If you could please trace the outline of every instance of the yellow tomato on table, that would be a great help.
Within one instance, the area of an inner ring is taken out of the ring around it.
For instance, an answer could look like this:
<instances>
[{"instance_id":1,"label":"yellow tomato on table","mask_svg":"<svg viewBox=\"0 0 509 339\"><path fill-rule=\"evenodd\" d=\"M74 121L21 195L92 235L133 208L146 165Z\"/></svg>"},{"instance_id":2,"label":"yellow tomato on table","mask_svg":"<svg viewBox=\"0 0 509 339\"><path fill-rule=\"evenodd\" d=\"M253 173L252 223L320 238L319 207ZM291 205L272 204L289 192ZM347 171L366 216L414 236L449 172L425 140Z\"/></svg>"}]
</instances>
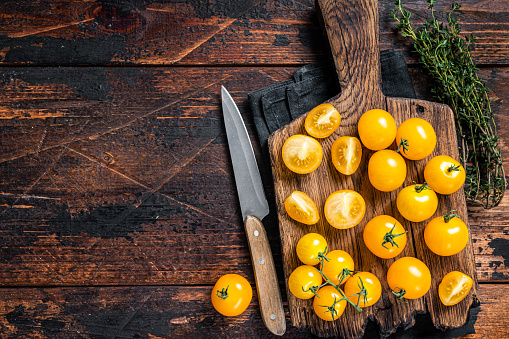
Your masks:
<instances>
[{"instance_id":1,"label":"yellow tomato on table","mask_svg":"<svg viewBox=\"0 0 509 339\"><path fill-rule=\"evenodd\" d=\"M362 156L362 147L360 142L357 138L348 136L344 136L338 138L333 144L331 148L331 156L332 162L335 168L341 173L345 175L350 175L354 173L358 168L360 164Z\"/></svg>"},{"instance_id":2,"label":"yellow tomato on table","mask_svg":"<svg viewBox=\"0 0 509 339\"><path fill-rule=\"evenodd\" d=\"M328 103L324 103L317 106L310 111L306 117L305 122L305 129L308 134L316 138L324 138L330 136L338 127L340 125L341 119L339 112L335 108L334 106Z\"/></svg>"},{"instance_id":3,"label":"yellow tomato on table","mask_svg":"<svg viewBox=\"0 0 509 339\"><path fill-rule=\"evenodd\" d=\"M461 272L457 271L453 271L444 276L439 286L439 297L444 305L449 306L456 305L468 295L473 284L473 279Z\"/></svg>"},{"instance_id":4,"label":"yellow tomato on table","mask_svg":"<svg viewBox=\"0 0 509 339\"><path fill-rule=\"evenodd\" d=\"M404 121L398 128L396 135L396 144L397 142L399 152L408 159L413 160L420 160L430 155L433 151L436 145L436 134L432 126L426 121L420 118L411 118Z\"/></svg>"},{"instance_id":5,"label":"yellow tomato on table","mask_svg":"<svg viewBox=\"0 0 509 339\"><path fill-rule=\"evenodd\" d=\"M324 209L325 216L328 222L334 227L340 229L345 229L353 227L359 223L364 216L366 208L365 202L363 198L359 193L352 190L338 190L330 195L325 202Z\"/></svg>"},{"instance_id":6,"label":"yellow tomato on table","mask_svg":"<svg viewBox=\"0 0 509 339\"><path fill-rule=\"evenodd\" d=\"M322 283L322 278L321 274L317 271L315 267L307 265L301 265L296 268L290 275L288 282L288 286L291 293L296 297L302 299L309 299L313 297L318 289Z\"/></svg>"},{"instance_id":7,"label":"yellow tomato on table","mask_svg":"<svg viewBox=\"0 0 509 339\"><path fill-rule=\"evenodd\" d=\"M323 264L322 271L329 280L336 285L342 284L347 281L350 277L349 272L354 272L354 262L352 257L346 252L342 250L334 250L327 253L328 260L324 260Z\"/></svg>"},{"instance_id":8,"label":"yellow tomato on table","mask_svg":"<svg viewBox=\"0 0 509 339\"><path fill-rule=\"evenodd\" d=\"M369 221L364 228L363 235L364 243L373 254L383 259L387 259L395 257L401 253L405 247L407 242L407 237L406 232L401 223L391 216L385 215L379 215Z\"/></svg>"},{"instance_id":9,"label":"yellow tomato on table","mask_svg":"<svg viewBox=\"0 0 509 339\"><path fill-rule=\"evenodd\" d=\"M403 183L406 177L407 169L405 161L401 155L391 150L381 150L374 153L371 157L368 164L368 176L371 183L378 190L386 192L392 191L400 187Z\"/></svg>"},{"instance_id":10,"label":"yellow tomato on table","mask_svg":"<svg viewBox=\"0 0 509 339\"><path fill-rule=\"evenodd\" d=\"M332 321L338 319L343 313L346 307L347 303L346 299L344 299L340 292L338 292L332 285L328 285L319 289L317 293L320 297L315 297L313 301L313 308L317 316L322 319L326 321Z\"/></svg>"},{"instance_id":11,"label":"yellow tomato on table","mask_svg":"<svg viewBox=\"0 0 509 339\"><path fill-rule=\"evenodd\" d=\"M465 181L466 175L465 170L459 162L448 156L444 155L440 155L432 158L426 165L424 171L424 176L425 180L434 191L440 194L446 195L454 193L462 187Z\"/></svg>"},{"instance_id":12,"label":"yellow tomato on table","mask_svg":"<svg viewBox=\"0 0 509 339\"><path fill-rule=\"evenodd\" d=\"M438 206L438 199L436 193L425 183L422 185L415 184L406 187L399 192L396 201L397 208L401 215L406 219L413 222L421 222L431 217L435 213Z\"/></svg>"},{"instance_id":13,"label":"yellow tomato on table","mask_svg":"<svg viewBox=\"0 0 509 339\"><path fill-rule=\"evenodd\" d=\"M244 312L250 304L252 297L252 288L248 281L243 277L237 274L226 274L219 278L212 291L211 296L212 304L217 311L223 315L228 316L237 316Z\"/></svg>"},{"instance_id":14,"label":"yellow tomato on table","mask_svg":"<svg viewBox=\"0 0 509 339\"><path fill-rule=\"evenodd\" d=\"M316 139L301 134L297 134L288 138L283 145L282 152L283 161L288 168L292 171L299 174L305 174L310 173L316 169L321 163L323 155L323 151L321 146Z\"/></svg>"},{"instance_id":15,"label":"yellow tomato on table","mask_svg":"<svg viewBox=\"0 0 509 339\"><path fill-rule=\"evenodd\" d=\"M300 191L294 191L285 201L284 205L287 212L289 216L293 219L297 221L305 224L310 225L314 224L318 222L320 218L318 209L316 205L312 199L305 193Z\"/></svg>"},{"instance_id":16,"label":"yellow tomato on table","mask_svg":"<svg viewBox=\"0 0 509 339\"><path fill-rule=\"evenodd\" d=\"M375 151L384 149L390 146L394 142L397 130L397 127L394 118L387 111L380 109L373 109L364 113L359 120L358 125L358 132L363 145L367 148Z\"/></svg>"},{"instance_id":17,"label":"yellow tomato on table","mask_svg":"<svg viewBox=\"0 0 509 339\"><path fill-rule=\"evenodd\" d=\"M344 287L344 291L347 297L356 305L362 308L374 305L378 301L381 296L382 287L380 282L378 278L373 274L369 272L360 272L355 274L346 282Z\"/></svg>"},{"instance_id":18,"label":"yellow tomato on table","mask_svg":"<svg viewBox=\"0 0 509 339\"><path fill-rule=\"evenodd\" d=\"M326 240L323 236L317 233L308 233L301 238L298 242L296 248L296 252L298 257L300 261L307 265L313 266L319 264L321 258L326 257L328 248Z\"/></svg>"}]
</instances>

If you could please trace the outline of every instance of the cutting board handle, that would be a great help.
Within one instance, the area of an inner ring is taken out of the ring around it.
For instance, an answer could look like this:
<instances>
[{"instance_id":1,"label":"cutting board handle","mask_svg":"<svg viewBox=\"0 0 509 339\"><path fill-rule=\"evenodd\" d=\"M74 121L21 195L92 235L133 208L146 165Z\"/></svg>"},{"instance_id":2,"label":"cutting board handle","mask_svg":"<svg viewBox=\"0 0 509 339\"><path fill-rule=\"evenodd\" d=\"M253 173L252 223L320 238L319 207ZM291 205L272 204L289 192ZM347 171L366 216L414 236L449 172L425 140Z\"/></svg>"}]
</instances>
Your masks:
<instances>
[{"instance_id":1,"label":"cutting board handle","mask_svg":"<svg viewBox=\"0 0 509 339\"><path fill-rule=\"evenodd\" d=\"M377 97L382 97L381 87L379 41L378 0L357 0L353 1L341 0L317 0L319 15L322 19L327 34L341 87L341 96L342 100L349 97L354 99L354 103L369 97L371 101Z\"/></svg>"}]
</instances>

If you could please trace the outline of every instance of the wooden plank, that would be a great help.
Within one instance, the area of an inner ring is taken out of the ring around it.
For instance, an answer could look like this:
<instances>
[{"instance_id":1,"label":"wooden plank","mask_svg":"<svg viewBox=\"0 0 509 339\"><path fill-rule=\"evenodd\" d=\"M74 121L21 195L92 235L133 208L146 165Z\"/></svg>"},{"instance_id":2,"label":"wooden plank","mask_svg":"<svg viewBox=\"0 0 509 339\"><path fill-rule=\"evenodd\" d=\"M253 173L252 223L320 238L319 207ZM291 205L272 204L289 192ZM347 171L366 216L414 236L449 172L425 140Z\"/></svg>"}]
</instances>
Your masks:
<instances>
[{"instance_id":1,"label":"wooden plank","mask_svg":"<svg viewBox=\"0 0 509 339\"><path fill-rule=\"evenodd\" d=\"M20 69L0 68L1 85L0 120L0 212L2 223L0 230L0 284L7 286L154 284L212 284L218 276L209 274L211 267L218 271L239 272L251 277L252 271L222 126L219 98L220 84L224 84L232 94L244 115L252 140L256 141L246 100L247 92L290 78L295 68L279 67L241 68L143 68L136 70L128 68L35 68ZM505 220L509 205L509 196L498 207L488 212L471 207L469 211L479 281L509 281L509 234ZM482 70L482 76L490 83L495 101L493 106L499 124L505 158L509 159L507 144L509 122L503 113L509 108L509 68L491 68ZM278 229L273 212L265 222L281 281L283 281ZM263 173L269 201L274 201L269 163L261 158L260 150L255 142L255 150ZM413 70L412 76L420 97L425 98L429 81L421 72Z\"/></svg>"},{"instance_id":2,"label":"wooden plank","mask_svg":"<svg viewBox=\"0 0 509 339\"><path fill-rule=\"evenodd\" d=\"M141 287L78 287L56 288L0 288L0 331L4 337L31 338L109 338L158 337L171 338L180 337L203 338L229 337L233 338L272 337L263 324L259 313L256 292L248 309L238 317L223 317L213 309L210 300L211 286L186 287L182 286L154 287L139 286ZM509 293L509 284L480 284L479 295L482 305L475 324L475 333L464 337L469 339L491 337L506 337L509 326L509 314L503 297ZM293 338L309 338L309 332L290 325L288 311L286 315L288 324L286 336Z\"/></svg>"},{"instance_id":3,"label":"wooden plank","mask_svg":"<svg viewBox=\"0 0 509 339\"><path fill-rule=\"evenodd\" d=\"M291 1L276 0L244 2L240 5L232 1L189 1L185 2L155 1L133 1L127 2L62 0L26 1L4 0L0 5L0 64L89 65L114 64L189 65L206 64L299 65L313 62L329 57L328 45L321 33L313 0ZM502 0L464 0L457 16L463 26L465 34L475 34L478 39L472 54L478 63L505 65L509 64L509 4ZM379 7L381 48L402 49L411 64L417 63L418 59L411 52L410 41L396 34L390 11L394 6L393 0L382 0ZM408 0L403 3L413 13L417 23L428 15L427 4L425 0ZM445 0L435 5L438 11L447 10L455 0Z\"/></svg>"}]
</instances>

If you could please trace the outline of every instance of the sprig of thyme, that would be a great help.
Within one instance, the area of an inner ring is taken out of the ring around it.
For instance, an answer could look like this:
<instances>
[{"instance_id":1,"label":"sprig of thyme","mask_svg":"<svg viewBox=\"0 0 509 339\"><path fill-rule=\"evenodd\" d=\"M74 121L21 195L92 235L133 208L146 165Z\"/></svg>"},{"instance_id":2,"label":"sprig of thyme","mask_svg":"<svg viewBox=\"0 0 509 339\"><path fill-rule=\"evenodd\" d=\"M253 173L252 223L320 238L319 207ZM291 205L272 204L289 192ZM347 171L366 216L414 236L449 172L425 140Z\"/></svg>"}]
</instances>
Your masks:
<instances>
[{"instance_id":1,"label":"sprig of thyme","mask_svg":"<svg viewBox=\"0 0 509 339\"><path fill-rule=\"evenodd\" d=\"M433 5L438 0L426 0L429 4L431 19L426 20L423 26L415 29L410 22L411 13L402 8L401 0L395 0L396 8L390 11L397 23L396 27L400 32L402 36L411 38L416 52L420 55L420 60L423 66L428 70L435 81L432 91L437 99L441 102L449 105L454 113L458 138L460 142L460 159L466 170L465 193L469 201L480 204L485 208L491 208L499 204L504 194L506 183L502 160L501 149L498 143L495 123L488 95L489 90L477 74L478 69L470 54L471 44L475 39L473 35L465 37L460 36L461 29L457 20L452 17L453 12L460 8L460 4L454 3L451 10L447 15L447 23L439 22L435 16Z\"/></svg>"}]
</instances>

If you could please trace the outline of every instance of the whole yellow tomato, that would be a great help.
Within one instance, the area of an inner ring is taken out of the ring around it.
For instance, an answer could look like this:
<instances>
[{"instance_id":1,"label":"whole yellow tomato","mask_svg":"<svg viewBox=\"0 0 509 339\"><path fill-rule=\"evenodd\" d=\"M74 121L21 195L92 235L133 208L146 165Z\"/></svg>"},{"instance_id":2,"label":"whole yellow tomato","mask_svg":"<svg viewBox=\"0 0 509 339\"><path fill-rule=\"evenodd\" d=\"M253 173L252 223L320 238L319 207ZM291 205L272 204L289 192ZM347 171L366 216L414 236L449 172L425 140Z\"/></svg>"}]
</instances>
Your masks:
<instances>
[{"instance_id":1,"label":"whole yellow tomato","mask_svg":"<svg viewBox=\"0 0 509 339\"><path fill-rule=\"evenodd\" d=\"M323 264L322 271L329 280L336 285L342 284L347 281L350 277L350 273L354 271L354 262L351 256L347 252L340 250L334 250L327 253L328 260L324 260Z\"/></svg>"},{"instance_id":2,"label":"whole yellow tomato","mask_svg":"<svg viewBox=\"0 0 509 339\"><path fill-rule=\"evenodd\" d=\"M384 149L390 146L394 141L396 135L397 129L395 121L391 114L384 110L380 109L373 109L364 113L359 120L358 125L358 132L363 145L367 148L375 151Z\"/></svg>"},{"instance_id":3,"label":"whole yellow tomato","mask_svg":"<svg viewBox=\"0 0 509 339\"><path fill-rule=\"evenodd\" d=\"M220 313L226 316L237 316L244 312L250 304L252 297L252 288L248 281L243 277L237 274L226 274L219 278L212 291L211 296L212 303L215 309Z\"/></svg>"},{"instance_id":4,"label":"whole yellow tomato","mask_svg":"<svg viewBox=\"0 0 509 339\"><path fill-rule=\"evenodd\" d=\"M341 119L339 112L335 108L335 107L328 103L324 103L317 106L310 111L306 117L305 122L305 129L308 134L316 138L324 138L330 136L338 127L340 125Z\"/></svg>"},{"instance_id":5,"label":"whole yellow tomato","mask_svg":"<svg viewBox=\"0 0 509 339\"><path fill-rule=\"evenodd\" d=\"M305 174L313 172L322 163L323 151L321 146L316 139L310 137L305 135L297 134L288 138L283 145L282 152L283 161L288 168L292 171L299 174Z\"/></svg>"},{"instance_id":6,"label":"whole yellow tomato","mask_svg":"<svg viewBox=\"0 0 509 339\"><path fill-rule=\"evenodd\" d=\"M317 293L319 297L315 296L313 303L313 308L317 316L322 319L326 321L332 321L338 319L343 313L346 307L347 303L346 299L331 285L327 285L319 289Z\"/></svg>"},{"instance_id":7,"label":"whole yellow tomato","mask_svg":"<svg viewBox=\"0 0 509 339\"><path fill-rule=\"evenodd\" d=\"M396 201L398 210L403 217L408 220L414 222L421 222L431 217L435 213L438 206L438 199L434 191L425 183L422 185L411 185L406 187L399 192Z\"/></svg>"},{"instance_id":8,"label":"whole yellow tomato","mask_svg":"<svg viewBox=\"0 0 509 339\"><path fill-rule=\"evenodd\" d=\"M394 262L389 268L387 274L387 282L393 293L401 300L401 298L412 299L417 299L425 295L431 287L431 274L427 266L423 262L416 258L410 257L402 257Z\"/></svg>"},{"instance_id":9,"label":"whole yellow tomato","mask_svg":"<svg viewBox=\"0 0 509 339\"><path fill-rule=\"evenodd\" d=\"M444 305L449 306L456 305L468 295L471 288L473 284L473 279L461 272L457 271L453 271L444 276L439 286L439 297Z\"/></svg>"},{"instance_id":10,"label":"whole yellow tomato","mask_svg":"<svg viewBox=\"0 0 509 339\"><path fill-rule=\"evenodd\" d=\"M318 209L316 205L312 199L308 195L303 192L298 191L294 191L285 201L284 205L286 211L291 218L297 221L305 224L310 225L314 224L318 222L320 218Z\"/></svg>"},{"instance_id":11,"label":"whole yellow tomato","mask_svg":"<svg viewBox=\"0 0 509 339\"><path fill-rule=\"evenodd\" d=\"M326 257L328 246L325 238L321 235L317 233L308 233L301 238L298 242L296 248L296 252L298 257L304 264L313 266L318 264L322 258Z\"/></svg>"},{"instance_id":12,"label":"whole yellow tomato","mask_svg":"<svg viewBox=\"0 0 509 339\"><path fill-rule=\"evenodd\" d=\"M425 166L424 175L425 180L434 191L440 194L444 194L445 195L454 193L462 187L465 181L466 175L464 168L457 160L445 155L440 155L432 158Z\"/></svg>"},{"instance_id":13,"label":"whole yellow tomato","mask_svg":"<svg viewBox=\"0 0 509 339\"><path fill-rule=\"evenodd\" d=\"M354 173L358 168L362 158L362 147L360 141L354 137L344 136L338 138L333 144L331 150L331 156L332 162L336 169L341 173L345 175L350 175Z\"/></svg>"},{"instance_id":14,"label":"whole yellow tomato","mask_svg":"<svg viewBox=\"0 0 509 339\"><path fill-rule=\"evenodd\" d=\"M425 120L418 118L412 118L404 121L398 128L396 135L396 142L398 145L398 150L405 158L412 160L420 160L430 155L433 151L436 145L436 135L432 126Z\"/></svg>"},{"instance_id":15,"label":"whole yellow tomato","mask_svg":"<svg viewBox=\"0 0 509 339\"><path fill-rule=\"evenodd\" d=\"M346 282L344 287L344 291L346 295L353 303L361 308L371 306L377 302L381 296L382 287L380 282L378 278L373 274L369 272L360 272L355 274Z\"/></svg>"},{"instance_id":16,"label":"whole yellow tomato","mask_svg":"<svg viewBox=\"0 0 509 339\"><path fill-rule=\"evenodd\" d=\"M387 259L395 257L401 253L405 247L407 242L407 237L406 232L401 223L391 216L385 215L379 215L368 222L365 227L363 233L364 243L373 254L383 259Z\"/></svg>"},{"instance_id":17,"label":"whole yellow tomato","mask_svg":"<svg viewBox=\"0 0 509 339\"><path fill-rule=\"evenodd\" d=\"M424 231L424 239L429 249L436 254L442 256L450 256L459 253L467 245L469 238L469 232L467 226L459 217L451 211L443 216L432 219L427 225Z\"/></svg>"},{"instance_id":18,"label":"whole yellow tomato","mask_svg":"<svg viewBox=\"0 0 509 339\"><path fill-rule=\"evenodd\" d=\"M290 275L288 282L288 286L291 293L296 297L302 299L309 299L313 297L318 289L322 283L322 277L315 267L307 265L301 265L296 268Z\"/></svg>"},{"instance_id":19,"label":"whole yellow tomato","mask_svg":"<svg viewBox=\"0 0 509 339\"><path fill-rule=\"evenodd\" d=\"M356 226L361 221L364 216L366 208L365 202L363 198L359 193L352 190L339 190L332 193L327 199L324 206L324 210L325 216L330 225L339 229L347 229Z\"/></svg>"},{"instance_id":20,"label":"whole yellow tomato","mask_svg":"<svg viewBox=\"0 0 509 339\"><path fill-rule=\"evenodd\" d=\"M404 159L397 152L390 150L381 150L374 153L371 157L368 164L368 176L371 183L378 190L386 192L392 191L400 187L403 183L406 177L407 171L407 167Z\"/></svg>"}]
</instances>

